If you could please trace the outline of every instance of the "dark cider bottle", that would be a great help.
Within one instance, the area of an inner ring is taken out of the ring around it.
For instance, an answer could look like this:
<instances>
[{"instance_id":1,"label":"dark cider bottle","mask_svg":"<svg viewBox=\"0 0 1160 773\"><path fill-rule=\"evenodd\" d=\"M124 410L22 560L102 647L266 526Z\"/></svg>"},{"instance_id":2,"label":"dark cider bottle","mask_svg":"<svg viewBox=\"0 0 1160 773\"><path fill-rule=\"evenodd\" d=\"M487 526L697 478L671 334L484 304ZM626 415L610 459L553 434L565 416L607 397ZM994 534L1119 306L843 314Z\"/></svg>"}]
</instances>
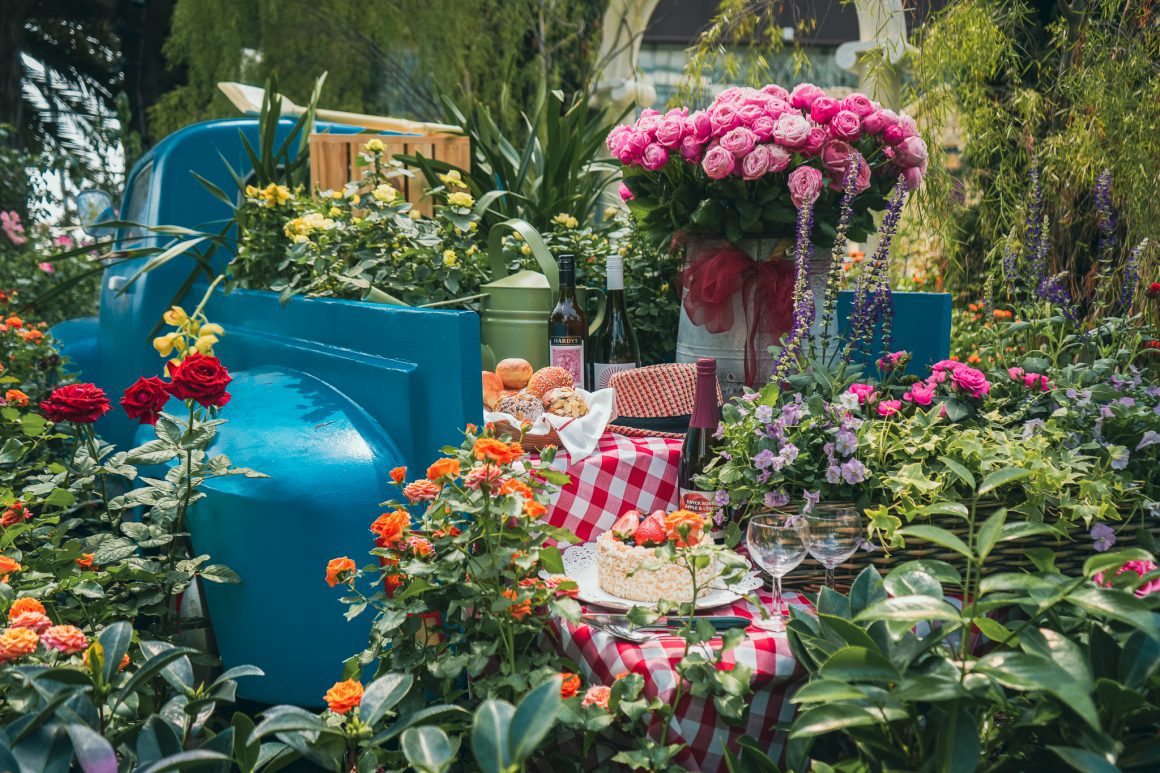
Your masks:
<instances>
[{"instance_id":1,"label":"dark cider bottle","mask_svg":"<svg viewBox=\"0 0 1160 773\"><path fill-rule=\"evenodd\" d=\"M712 457L711 444L721 416L717 398L718 389L715 358L700 358L697 362L697 376L694 408L684 443L678 469L678 482L681 508L711 517L715 516L717 508L714 502L715 492L709 492L699 489L694 480L696 476L702 473Z\"/></svg>"},{"instance_id":2,"label":"dark cider bottle","mask_svg":"<svg viewBox=\"0 0 1160 773\"><path fill-rule=\"evenodd\" d=\"M640 361L638 344L625 307L623 264L623 256L614 253L607 259L607 295L605 319L595 337L592 356L593 362L591 388L597 390L608 387L610 377L616 372L637 367Z\"/></svg>"},{"instance_id":3,"label":"dark cider bottle","mask_svg":"<svg viewBox=\"0 0 1160 773\"><path fill-rule=\"evenodd\" d=\"M575 261L573 255L562 255L558 257L559 277L559 294L557 302L549 317L549 365L562 367L572 375L576 385L581 387L585 385L587 321L584 312L576 298Z\"/></svg>"}]
</instances>

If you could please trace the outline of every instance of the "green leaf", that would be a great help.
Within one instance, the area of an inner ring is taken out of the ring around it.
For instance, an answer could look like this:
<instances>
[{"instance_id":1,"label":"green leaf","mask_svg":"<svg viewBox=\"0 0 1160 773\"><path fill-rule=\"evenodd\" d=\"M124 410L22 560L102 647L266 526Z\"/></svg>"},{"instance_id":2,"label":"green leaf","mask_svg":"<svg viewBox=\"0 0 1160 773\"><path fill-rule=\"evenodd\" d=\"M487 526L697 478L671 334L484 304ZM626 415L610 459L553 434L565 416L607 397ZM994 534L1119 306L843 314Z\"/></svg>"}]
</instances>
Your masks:
<instances>
[{"instance_id":1,"label":"green leaf","mask_svg":"<svg viewBox=\"0 0 1160 773\"><path fill-rule=\"evenodd\" d=\"M450 765L454 757L451 741L446 732L437 726L423 726L410 728L403 732L400 745L407 760L412 766L425 773L443 773Z\"/></svg>"},{"instance_id":2,"label":"green leaf","mask_svg":"<svg viewBox=\"0 0 1160 773\"><path fill-rule=\"evenodd\" d=\"M181 752L161 760L145 768L138 771L138 773L165 773L169 771L181 771L219 765L221 763L230 761L230 757L223 753L201 749L195 749Z\"/></svg>"},{"instance_id":3,"label":"green leaf","mask_svg":"<svg viewBox=\"0 0 1160 773\"><path fill-rule=\"evenodd\" d=\"M997 470L985 476L977 491L977 495L981 497L998 488L1029 477L1033 471L1028 469L1009 467Z\"/></svg>"},{"instance_id":4,"label":"green leaf","mask_svg":"<svg viewBox=\"0 0 1160 773\"><path fill-rule=\"evenodd\" d=\"M1004 524L998 541L1008 541L1049 534L1058 534L1058 530L1048 524L1039 522L1018 521Z\"/></svg>"},{"instance_id":5,"label":"green leaf","mask_svg":"<svg viewBox=\"0 0 1160 773\"><path fill-rule=\"evenodd\" d=\"M509 743L509 732L515 709L511 704L501 700L488 699L476 710L471 733L472 752L476 762L485 773L505 773L511 763L511 757Z\"/></svg>"},{"instance_id":6,"label":"green leaf","mask_svg":"<svg viewBox=\"0 0 1160 773\"><path fill-rule=\"evenodd\" d=\"M228 567L222 564L213 564L205 567L197 573L205 580L217 583L224 583L233 584L241 582L241 578L238 574Z\"/></svg>"},{"instance_id":7,"label":"green leaf","mask_svg":"<svg viewBox=\"0 0 1160 773\"><path fill-rule=\"evenodd\" d=\"M980 561L984 561L991 551L998 540L1002 528L1005 523L1007 514L1006 508L998 508L978 529L976 543L976 548Z\"/></svg>"},{"instance_id":8,"label":"green leaf","mask_svg":"<svg viewBox=\"0 0 1160 773\"><path fill-rule=\"evenodd\" d=\"M794 721L789 738L806 738L848 728L878 725L905 718L907 712L893 707L886 707L881 710L873 710L849 703L835 703L816 707L804 712Z\"/></svg>"},{"instance_id":9,"label":"green leaf","mask_svg":"<svg viewBox=\"0 0 1160 773\"><path fill-rule=\"evenodd\" d=\"M981 749L979 735L980 731L976 724L975 715L971 712L952 706L949 715L945 711L936 725L939 729L937 735L935 756L938 761L937 769L949 773L972 773L977 770Z\"/></svg>"},{"instance_id":10,"label":"green leaf","mask_svg":"<svg viewBox=\"0 0 1160 773\"><path fill-rule=\"evenodd\" d=\"M945 594L941 581L921 562L909 562L899 566L891 571L885 578L884 583L887 592L892 596L923 595L942 600Z\"/></svg>"},{"instance_id":11,"label":"green leaf","mask_svg":"<svg viewBox=\"0 0 1160 773\"><path fill-rule=\"evenodd\" d=\"M1104 757L1094 752L1084 749L1073 747L1066 747L1049 745L1048 748L1063 761L1075 770L1081 773L1120 773L1120 768L1110 762Z\"/></svg>"},{"instance_id":12,"label":"green leaf","mask_svg":"<svg viewBox=\"0 0 1160 773\"><path fill-rule=\"evenodd\" d=\"M890 660L878 652L864 647L846 646L834 653L819 669L819 675L826 678L850 681L864 680L868 681L889 682L898 681L899 673Z\"/></svg>"},{"instance_id":13,"label":"green leaf","mask_svg":"<svg viewBox=\"0 0 1160 773\"><path fill-rule=\"evenodd\" d=\"M106 566L118 562L135 554L138 549L137 545L127 540L118 537L104 540L99 544L94 552L94 561L97 565Z\"/></svg>"},{"instance_id":14,"label":"green leaf","mask_svg":"<svg viewBox=\"0 0 1160 773\"><path fill-rule=\"evenodd\" d=\"M25 454L25 445L15 438L8 438L0 448L0 464L9 464L17 461Z\"/></svg>"},{"instance_id":15,"label":"green leaf","mask_svg":"<svg viewBox=\"0 0 1160 773\"><path fill-rule=\"evenodd\" d=\"M62 723L70 739L77 762L84 773L114 773L117 769L117 757L112 745L99 733L86 725L71 711L73 721L66 720Z\"/></svg>"},{"instance_id":16,"label":"green leaf","mask_svg":"<svg viewBox=\"0 0 1160 773\"><path fill-rule=\"evenodd\" d=\"M1072 592L1066 599L1071 603L1098 617L1107 617L1121 621L1155 639L1160 639L1160 631L1157 626L1156 616L1145 601L1121 590L1099 588L1087 586Z\"/></svg>"},{"instance_id":17,"label":"green leaf","mask_svg":"<svg viewBox=\"0 0 1160 773\"><path fill-rule=\"evenodd\" d=\"M561 554L559 548L551 546L540 549L540 559L543 569L550 574L563 574L565 570L563 564Z\"/></svg>"},{"instance_id":18,"label":"green leaf","mask_svg":"<svg viewBox=\"0 0 1160 773\"><path fill-rule=\"evenodd\" d=\"M791 703L828 703L836 701L861 699L866 697L866 692L857 686L838 679L814 677L791 696Z\"/></svg>"},{"instance_id":19,"label":"green leaf","mask_svg":"<svg viewBox=\"0 0 1160 773\"><path fill-rule=\"evenodd\" d=\"M192 654L199 654L198 650L191 648L184 648L174 647L162 650L148 657L146 661L133 673L129 679L116 693L111 706L115 708L133 696L138 689L146 684L164 668L179 658ZM120 659L115 662L119 665Z\"/></svg>"},{"instance_id":20,"label":"green leaf","mask_svg":"<svg viewBox=\"0 0 1160 773\"><path fill-rule=\"evenodd\" d=\"M104 651L104 665L103 676L106 684L111 683L119 668L122 658L126 654L132 640L133 632L132 626L127 621L119 621L112 624L99 633L97 637Z\"/></svg>"},{"instance_id":21,"label":"green leaf","mask_svg":"<svg viewBox=\"0 0 1160 773\"><path fill-rule=\"evenodd\" d=\"M946 456L940 456L939 460L972 491L976 488L976 480L973 474L962 464L956 460Z\"/></svg>"},{"instance_id":22,"label":"green leaf","mask_svg":"<svg viewBox=\"0 0 1160 773\"><path fill-rule=\"evenodd\" d=\"M913 623L937 620L957 622L961 619L960 611L944 600L924 595L895 596L872 605L857 616L854 621L871 620L887 620Z\"/></svg>"},{"instance_id":23,"label":"green leaf","mask_svg":"<svg viewBox=\"0 0 1160 773\"><path fill-rule=\"evenodd\" d=\"M360 706L360 719L366 725L372 727L402 700L410 689L413 683L413 675L391 672L377 679L366 688Z\"/></svg>"},{"instance_id":24,"label":"green leaf","mask_svg":"<svg viewBox=\"0 0 1160 773\"><path fill-rule=\"evenodd\" d=\"M1100 727L1098 714L1089 694L1073 681L1068 672L1052 661L1039 655L1019 652L1001 651L991 653L978 661L975 666L976 672L990 675L1006 687L1022 691L1048 693L1058 698L1062 705L1074 711L1097 731Z\"/></svg>"},{"instance_id":25,"label":"green leaf","mask_svg":"<svg viewBox=\"0 0 1160 773\"><path fill-rule=\"evenodd\" d=\"M165 440L151 440L140 446L129 451L126 455L126 462L137 466L162 464L176 458L178 451Z\"/></svg>"},{"instance_id":26,"label":"green leaf","mask_svg":"<svg viewBox=\"0 0 1160 773\"><path fill-rule=\"evenodd\" d=\"M181 694L185 694L193 688L194 678L192 666L188 658L183 655L170 661L161 669L161 676ZM175 649L174 645L161 641L141 641L140 646L141 651L150 658Z\"/></svg>"},{"instance_id":27,"label":"green leaf","mask_svg":"<svg viewBox=\"0 0 1160 773\"><path fill-rule=\"evenodd\" d=\"M928 525L914 525L901 529L897 532L906 537L917 537L954 551L967 558L971 558L971 553L967 545L958 537L952 533L942 528Z\"/></svg>"},{"instance_id":28,"label":"green leaf","mask_svg":"<svg viewBox=\"0 0 1160 773\"><path fill-rule=\"evenodd\" d=\"M974 619L974 624L980 631L985 636L992 641L997 642L1002 642L1007 640L1011 636L1011 631L999 622L989 617L978 617Z\"/></svg>"},{"instance_id":29,"label":"green leaf","mask_svg":"<svg viewBox=\"0 0 1160 773\"><path fill-rule=\"evenodd\" d=\"M521 765L530 758L557 721L562 699L560 694L561 678L557 675L537 687L522 698L513 715L509 735L509 745L511 752L511 763Z\"/></svg>"},{"instance_id":30,"label":"green leaf","mask_svg":"<svg viewBox=\"0 0 1160 773\"><path fill-rule=\"evenodd\" d=\"M255 726L253 720L243 712L234 712L231 721L231 725L234 730L234 758L243 773L251 773L257 765L261 745L259 741L251 738Z\"/></svg>"},{"instance_id":31,"label":"green leaf","mask_svg":"<svg viewBox=\"0 0 1160 773\"><path fill-rule=\"evenodd\" d=\"M1091 577L1095 574L1113 569L1117 569L1129 561L1136 560L1151 560L1152 556L1146 551L1136 548L1131 548L1112 552L1099 553L1089 557L1084 564L1083 571L1084 577Z\"/></svg>"},{"instance_id":32,"label":"green leaf","mask_svg":"<svg viewBox=\"0 0 1160 773\"><path fill-rule=\"evenodd\" d=\"M924 516L937 515L950 515L965 518L969 517L969 512L966 506L958 502L949 502L943 501L924 506L918 509L917 513Z\"/></svg>"}]
</instances>

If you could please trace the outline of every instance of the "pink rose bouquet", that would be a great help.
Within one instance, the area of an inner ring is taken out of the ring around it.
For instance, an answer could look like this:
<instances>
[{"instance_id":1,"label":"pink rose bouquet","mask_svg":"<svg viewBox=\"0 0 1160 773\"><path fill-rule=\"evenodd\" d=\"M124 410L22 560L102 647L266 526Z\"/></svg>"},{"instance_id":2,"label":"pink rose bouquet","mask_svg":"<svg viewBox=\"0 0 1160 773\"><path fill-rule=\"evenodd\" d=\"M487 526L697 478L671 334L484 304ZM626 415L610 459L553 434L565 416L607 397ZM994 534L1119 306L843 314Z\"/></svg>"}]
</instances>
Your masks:
<instances>
[{"instance_id":1,"label":"pink rose bouquet","mask_svg":"<svg viewBox=\"0 0 1160 773\"><path fill-rule=\"evenodd\" d=\"M860 92L838 99L807 82L788 90L772 83L760 89L734 87L723 90L706 110L674 109L664 113L647 108L633 124L616 127L607 138L608 151L623 165L629 205L643 231L662 245L679 229L735 240L757 236L793 236L796 211L804 200L813 203L815 220L836 222L845 175L852 162L859 163L849 238L861 241L873 228L873 213L884 209L889 192L900 182L910 190L920 185L928 164L927 147L910 118L884 108ZM818 229L814 242L828 248L829 229Z\"/></svg>"}]
</instances>

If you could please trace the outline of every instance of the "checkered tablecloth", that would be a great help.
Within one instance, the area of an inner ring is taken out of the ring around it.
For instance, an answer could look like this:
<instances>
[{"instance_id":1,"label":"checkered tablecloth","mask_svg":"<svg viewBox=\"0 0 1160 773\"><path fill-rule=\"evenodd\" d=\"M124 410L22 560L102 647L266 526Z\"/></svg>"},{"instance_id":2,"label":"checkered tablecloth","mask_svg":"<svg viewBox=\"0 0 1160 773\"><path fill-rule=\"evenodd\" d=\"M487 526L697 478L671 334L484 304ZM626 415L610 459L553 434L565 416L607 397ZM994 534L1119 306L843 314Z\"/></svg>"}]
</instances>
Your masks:
<instances>
[{"instance_id":1,"label":"checkered tablecloth","mask_svg":"<svg viewBox=\"0 0 1160 773\"><path fill-rule=\"evenodd\" d=\"M573 466L562 453L555 465L571 474L573 480L555 497L546 519L554 525L572 530L583 544L606 531L622 513L634 507L647 512L660 508L671 509L677 505L677 470L682 442L675 440L604 435L595 453ZM732 728L719 718L712 702L686 694L675 712L669 739L682 738L688 746L677 760L685 769L710 771L724 770L724 745L746 734L758 739L776 761L781 755L785 734L777 727L793 718L794 707L787 699L805 677L792 655L785 634L774 634L751 627L745 641L726 655L725 663L744 665L753 671L747 726ZM669 635L641 645L621 641L585 625L556 621L561 652L581 665L585 687L600 684L610 685L620 672L640 673L644 680L644 694L671 704L676 692L676 666L684 652L683 639ZM743 599L728 607L718 608L714 613L759 617L760 613ZM788 603L809 605L804 596L786 592ZM768 593L759 591L763 603L772 603ZM720 647L720 639L715 639L706 646ZM660 726L649 728L659 738Z\"/></svg>"},{"instance_id":2,"label":"checkered tablecloth","mask_svg":"<svg viewBox=\"0 0 1160 773\"><path fill-rule=\"evenodd\" d=\"M565 452L557 456L554 466L569 473L572 479L552 500L547 518L551 524L572 530L583 543L589 541L610 528L617 518L626 511L635 507L644 511L675 508L678 500L677 469L681 451L681 441L656 438L630 438L606 432L592 454L576 464L571 464Z\"/></svg>"},{"instance_id":3,"label":"checkered tablecloth","mask_svg":"<svg viewBox=\"0 0 1160 773\"><path fill-rule=\"evenodd\" d=\"M743 727L731 727L719 718L712 702L686 693L677 707L669 735L669 743L681 739L688 745L676 759L679 764L690 770L713 771L724 770L724 747L745 734L755 738L776 761L781 755L785 739L784 725L792 719L796 708L787 700L806 675L793 657L785 633L774 634L750 626L745 640L724 656L726 665L742 664L752 670L748 720ZM641 645L622 641L582 623L575 625L556 619L562 653L580 664L585 687L601 684L611 685L619 673L636 673L644 678L644 696L671 703L676 693L676 667L684 653L684 641L676 636L665 635ZM747 601L741 600L732 605L714 610L715 614L760 617ZM785 593L786 603L808 606L805 597L792 593ZM654 738L660 738L660 724L649 728ZM759 594L767 606L772 600L763 589ZM720 638L715 638L707 646L720 647Z\"/></svg>"}]
</instances>

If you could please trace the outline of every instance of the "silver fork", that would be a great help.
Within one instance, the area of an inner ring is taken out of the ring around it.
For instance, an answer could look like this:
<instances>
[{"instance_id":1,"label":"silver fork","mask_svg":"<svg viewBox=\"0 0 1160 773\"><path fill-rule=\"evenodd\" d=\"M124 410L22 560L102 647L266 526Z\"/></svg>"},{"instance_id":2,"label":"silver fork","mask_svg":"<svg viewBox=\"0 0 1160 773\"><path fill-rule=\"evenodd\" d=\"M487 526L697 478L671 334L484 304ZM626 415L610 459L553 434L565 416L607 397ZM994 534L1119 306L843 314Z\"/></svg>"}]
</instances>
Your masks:
<instances>
[{"instance_id":1,"label":"silver fork","mask_svg":"<svg viewBox=\"0 0 1160 773\"><path fill-rule=\"evenodd\" d=\"M582 622L591 627L609 634L615 638L624 640L638 644L653 641L657 638L657 634L637 631L633 631L623 626L610 623L599 622L586 618Z\"/></svg>"}]
</instances>

